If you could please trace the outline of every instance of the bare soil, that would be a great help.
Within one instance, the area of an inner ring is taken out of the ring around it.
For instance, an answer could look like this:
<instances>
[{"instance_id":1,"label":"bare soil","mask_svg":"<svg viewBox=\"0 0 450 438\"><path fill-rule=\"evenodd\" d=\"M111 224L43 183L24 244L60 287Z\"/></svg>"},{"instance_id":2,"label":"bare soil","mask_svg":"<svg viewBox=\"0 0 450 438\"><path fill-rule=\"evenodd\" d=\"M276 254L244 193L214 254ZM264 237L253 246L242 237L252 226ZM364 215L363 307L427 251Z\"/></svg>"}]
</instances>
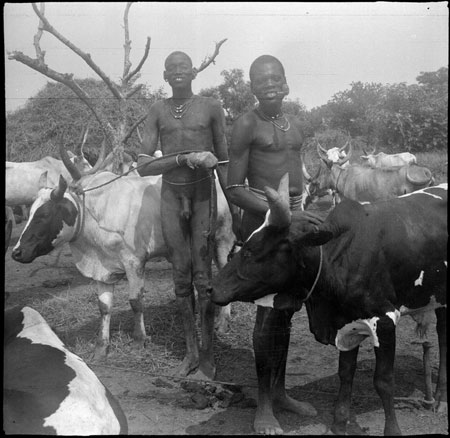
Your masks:
<instances>
[{"instance_id":1,"label":"bare soil","mask_svg":"<svg viewBox=\"0 0 450 438\"><path fill-rule=\"evenodd\" d=\"M251 342L255 311L255 306L236 303L232 311L232 324L227 334L216 334L217 384L205 384L169 378L170 371L183 359L184 345L181 323L177 315L173 293L170 266L165 260L157 260L147 264L146 327L149 339L144 350L136 351L130 347L131 311L128 304L126 280L120 282L116 288L111 328L112 350L105 364L91 363L90 358L98 328L99 320L93 283L79 274L73 264L68 246L60 251L38 259L27 265L20 264L11 259L11 246L5 257L5 274L6 306L29 305L40 312L67 346L86 361L119 401L128 419L130 434L139 435L213 435L254 434L252 426L256 403L257 386ZM309 330L306 313L304 308L294 316L287 370L287 392L295 398L310 402L320 414L314 418L303 418L284 412L277 414L281 425L287 435L315 435L328 434L338 387L337 365L338 353L334 347L322 345L315 341ZM395 377L396 410L403 435L448 434L448 412L439 414L426 409L420 401L423 397L424 383L422 364L422 345L413 343L415 339L413 321L405 316L398 325ZM366 341L361 345L354 385L352 408L354 416L352 423L355 434L383 435L384 415L380 401L373 387L374 355L372 346ZM433 384L437 378L438 354L436 333L433 326L429 338L433 345L432 352ZM14 229L11 245L16 243L22 224Z\"/></svg>"}]
</instances>

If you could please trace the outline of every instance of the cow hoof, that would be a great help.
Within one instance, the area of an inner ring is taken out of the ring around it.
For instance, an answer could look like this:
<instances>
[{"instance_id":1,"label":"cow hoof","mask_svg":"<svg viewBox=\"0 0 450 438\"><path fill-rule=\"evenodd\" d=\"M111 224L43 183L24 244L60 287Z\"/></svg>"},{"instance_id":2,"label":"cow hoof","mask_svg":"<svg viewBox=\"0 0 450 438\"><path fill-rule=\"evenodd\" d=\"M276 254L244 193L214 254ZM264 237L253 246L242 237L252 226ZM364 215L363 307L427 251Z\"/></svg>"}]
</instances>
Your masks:
<instances>
[{"instance_id":1,"label":"cow hoof","mask_svg":"<svg viewBox=\"0 0 450 438\"><path fill-rule=\"evenodd\" d=\"M216 322L215 327L216 332L220 334L224 334L228 333L230 329L230 325L229 321L225 320L221 320Z\"/></svg>"},{"instance_id":2,"label":"cow hoof","mask_svg":"<svg viewBox=\"0 0 450 438\"><path fill-rule=\"evenodd\" d=\"M448 405L447 401L441 401L436 404L435 411L437 413L447 413L448 411Z\"/></svg>"},{"instance_id":3,"label":"cow hoof","mask_svg":"<svg viewBox=\"0 0 450 438\"><path fill-rule=\"evenodd\" d=\"M138 351L145 348L146 340L146 339L141 338L139 339L134 339L132 343L132 349Z\"/></svg>"}]
</instances>

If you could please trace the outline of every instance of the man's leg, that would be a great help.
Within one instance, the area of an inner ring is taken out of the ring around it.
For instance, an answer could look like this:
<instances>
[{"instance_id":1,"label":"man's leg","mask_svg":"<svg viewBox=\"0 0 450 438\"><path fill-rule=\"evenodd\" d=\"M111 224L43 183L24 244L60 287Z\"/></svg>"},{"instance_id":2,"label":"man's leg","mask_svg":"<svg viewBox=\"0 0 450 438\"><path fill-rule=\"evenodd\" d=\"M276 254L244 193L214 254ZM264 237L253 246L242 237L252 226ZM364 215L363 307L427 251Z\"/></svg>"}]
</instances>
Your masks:
<instances>
[{"instance_id":1,"label":"man's leg","mask_svg":"<svg viewBox=\"0 0 450 438\"><path fill-rule=\"evenodd\" d=\"M175 372L175 374L184 377L199 367L199 351L196 333L195 315L194 308L195 304L194 293L192 283L192 276L189 223L187 219L181 215L182 210L180 197L172 188L168 187L163 183L161 195L161 214L163 235L167 246L172 265L172 269L177 306L182 318L186 344L186 355L182 363Z\"/></svg>"},{"instance_id":2,"label":"man's leg","mask_svg":"<svg viewBox=\"0 0 450 438\"><path fill-rule=\"evenodd\" d=\"M278 310L258 306L253 338L256 368L258 380L258 405L254 422L254 428L257 433L272 434L282 434L283 431L274 415L273 410L277 408L291 411L300 415L317 416L316 410L308 403L296 401L287 395L285 389L285 376L287 357L290 338L290 324L294 311Z\"/></svg>"}]
</instances>

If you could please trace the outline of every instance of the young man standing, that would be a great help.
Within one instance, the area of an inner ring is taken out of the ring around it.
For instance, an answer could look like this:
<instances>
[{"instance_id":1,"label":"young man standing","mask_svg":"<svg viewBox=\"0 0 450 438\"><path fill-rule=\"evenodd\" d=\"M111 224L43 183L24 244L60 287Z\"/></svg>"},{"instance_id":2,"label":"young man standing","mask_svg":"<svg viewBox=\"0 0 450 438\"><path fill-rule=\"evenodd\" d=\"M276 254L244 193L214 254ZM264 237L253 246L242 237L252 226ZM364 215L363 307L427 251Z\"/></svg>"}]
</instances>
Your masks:
<instances>
[{"instance_id":1,"label":"young man standing","mask_svg":"<svg viewBox=\"0 0 450 438\"><path fill-rule=\"evenodd\" d=\"M302 171L300 151L303 141L300 128L295 117L282 113L282 100L289 91L283 66L277 58L264 54L253 62L250 69L251 88L259 103L257 108L244 114L234 122L231 144L227 186L226 190L230 200L243 210L241 234L245 239L263 223L268 206L263 187L268 186L277 189L281 178L285 173L289 173L291 209L301 209L301 196L303 189ZM290 324L293 313L301 308L293 304L285 310L279 310L258 306L253 338L253 342L259 391L258 396L258 405L254 422L255 432L272 435L284 433L273 413L273 408L286 409L302 415L314 416L318 413L310 404L294 400L285 393L285 373L290 334ZM305 217L317 225L322 221L312 213L304 212Z\"/></svg>"},{"instance_id":2,"label":"young man standing","mask_svg":"<svg viewBox=\"0 0 450 438\"><path fill-rule=\"evenodd\" d=\"M194 95L191 86L196 73L189 56L183 52L173 52L166 58L164 78L172 88L172 97L155 103L150 107L144 130L142 153L139 157L138 164L141 176L162 174L161 203L161 214L163 233L172 265L177 305L182 315L186 344L186 355L176 374L180 376L186 376L191 373L193 378L212 380L216 374L213 353L214 315L215 307L207 295L211 279L212 245L210 240L213 236L217 207L213 168L217 168L220 184L225 187L227 165L217 166L218 161L228 162L227 146L224 133L225 119L221 104L215 99ZM198 293L202 344L199 348L196 334L194 284ZM163 158L153 162L152 156L158 145L160 139ZM142 166L147 162L152 164Z\"/></svg>"}]
</instances>

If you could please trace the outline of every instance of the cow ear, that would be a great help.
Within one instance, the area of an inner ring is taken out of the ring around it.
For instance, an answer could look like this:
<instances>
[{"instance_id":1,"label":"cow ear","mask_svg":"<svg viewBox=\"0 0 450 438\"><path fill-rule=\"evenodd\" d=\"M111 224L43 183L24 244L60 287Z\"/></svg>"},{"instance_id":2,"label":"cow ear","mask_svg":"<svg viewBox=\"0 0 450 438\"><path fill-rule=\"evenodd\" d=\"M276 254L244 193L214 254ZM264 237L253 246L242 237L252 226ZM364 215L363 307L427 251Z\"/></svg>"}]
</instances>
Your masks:
<instances>
[{"instance_id":1,"label":"cow ear","mask_svg":"<svg viewBox=\"0 0 450 438\"><path fill-rule=\"evenodd\" d=\"M309 233L302 238L302 243L308 246L318 246L322 245L326 243L333 238L333 233L329 231L321 230L317 229Z\"/></svg>"},{"instance_id":2,"label":"cow ear","mask_svg":"<svg viewBox=\"0 0 450 438\"><path fill-rule=\"evenodd\" d=\"M47 177L48 171L46 171L42 173L39 180L38 187L39 190L43 188L47 187Z\"/></svg>"}]
</instances>

